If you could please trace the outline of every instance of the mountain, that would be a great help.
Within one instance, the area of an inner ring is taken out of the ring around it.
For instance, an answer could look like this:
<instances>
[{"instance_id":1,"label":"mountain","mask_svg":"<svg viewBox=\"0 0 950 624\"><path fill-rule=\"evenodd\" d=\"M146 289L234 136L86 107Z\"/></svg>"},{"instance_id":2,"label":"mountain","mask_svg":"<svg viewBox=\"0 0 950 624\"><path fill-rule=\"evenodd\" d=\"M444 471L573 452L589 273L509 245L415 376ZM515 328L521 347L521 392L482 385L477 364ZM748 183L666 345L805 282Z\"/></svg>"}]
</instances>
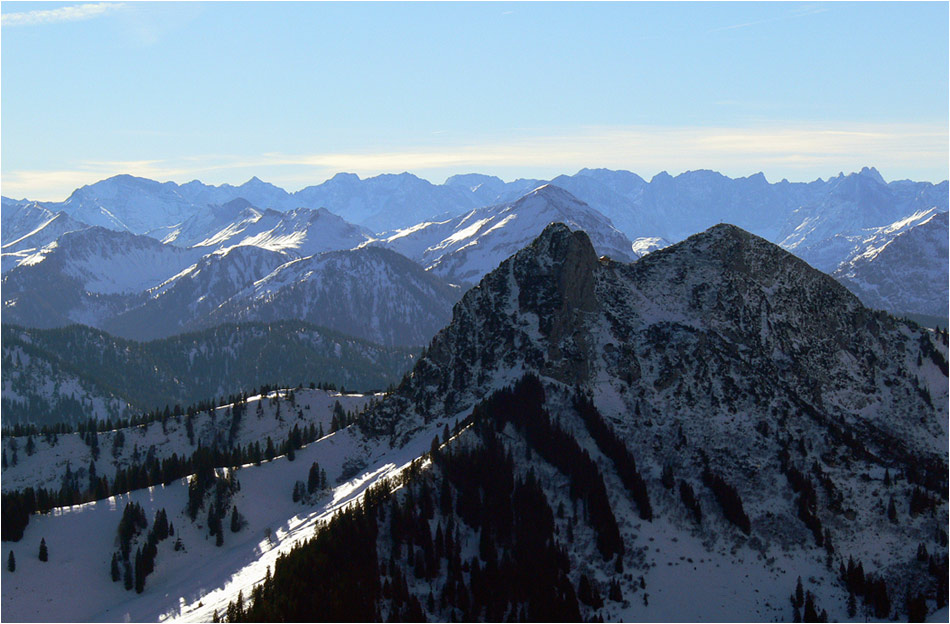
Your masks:
<instances>
[{"instance_id":1,"label":"mountain","mask_svg":"<svg viewBox=\"0 0 950 624\"><path fill-rule=\"evenodd\" d=\"M271 228L257 232L240 240L237 244L253 246L269 250L286 251L300 257L308 256L328 251L352 249L372 239L372 234L364 228L357 227L323 208L315 210L304 208L300 208L280 214L280 220Z\"/></svg>"},{"instance_id":2,"label":"mountain","mask_svg":"<svg viewBox=\"0 0 950 624\"><path fill-rule=\"evenodd\" d=\"M663 171L648 182L631 172L584 168L572 176L562 175L551 181L602 213L629 238L658 237L674 242L723 221L735 224L779 244L823 270L831 271L847 257L828 252L827 240L837 235L850 235L862 229L881 227L924 209L948 210L947 181L936 184L903 180L886 183L878 171L867 166L859 172L806 183L768 182L762 173L733 179L709 170L688 171L674 177ZM66 202L43 204L50 211L64 210L77 221L169 240L185 222L206 212L209 205L223 205L240 198L261 209L283 212L299 208L324 209L377 233L460 216L478 207L509 203L545 182L537 180L517 180L507 183L496 177L473 173L451 177L439 186L407 173L361 179L354 174L340 173L323 183L291 193L255 178L239 186L212 186L196 181L178 185L119 175L76 190ZM18 202L4 198L6 206Z\"/></svg>"},{"instance_id":3,"label":"mountain","mask_svg":"<svg viewBox=\"0 0 950 624\"><path fill-rule=\"evenodd\" d=\"M833 276L858 296L867 306L891 311L898 314L913 313L947 318L950 313L948 306L950 299L948 265L948 213L932 210L918 213L879 231L865 241L853 256L835 270Z\"/></svg>"},{"instance_id":4,"label":"mountain","mask_svg":"<svg viewBox=\"0 0 950 624\"><path fill-rule=\"evenodd\" d=\"M530 179L518 179L508 183L495 176L473 173L471 174L460 174L451 176L445 181L444 186L449 187L459 187L471 195L477 206L487 206L510 202L545 184L544 180Z\"/></svg>"},{"instance_id":5,"label":"mountain","mask_svg":"<svg viewBox=\"0 0 950 624\"><path fill-rule=\"evenodd\" d=\"M376 247L363 247L358 249L322 253L286 263L265 277L252 283L220 305L205 318L207 326L227 322L261 321L268 322L285 319L300 319L381 344L406 347L423 345L450 319L452 306L460 295L460 291L408 259L392 251Z\"/></svg>"},{"instance_id":6,"label":"mountain","mask_svg":"<svg viewBox=\"0 0 950 624\"><path fill-rule=\"evenodd\" d=\"M377 232L408 226L431 218L435 215L454 215L473 208L476 204L470 194L458 187L436 186L427 181L408 173L397 174L385 174L362 180L356 174L340 173L322 184L305 188L297 192L294 197L302 206L321 206L351 222L371 229Z\"/></svg>"},{"instance_id":7,"label":"mountain","mask_svg":"<svg viewBox=\"0 0 950 624\"><path fill-rule=\"evenodd\" d=\"M196 180L180 186L178 192L191 203L196 206L218 205L225 204L240 198L257 207L280 211L289 210L299 206L295 204L292 194L272 184L265 182L254 176L243 184L236 186L225 184L218 186L212 186L204 184Z\"/></svg>"},{"instance_id":8,"label":"mountain","mask_svg":"<svg viewBox=\"0 0 950 624\"><path fill-rule=\"evenodd\" d=\"M921 211L935 208L940 212L948 212L948 200L945 183L923 189L900 184L886 185L876 169L864 168L860 173L838 176L825 183L822 194L794 211L776 241L820 270L832 271L847 257L835 252L835 247L827 245L827 241L839 236L858 233L867 228L883 227Z\"/></svg>"},{"instance_id":9,"label":"mountain","mask_svg":"<svg viewBox=\"0 0 950 624\"><path fill-rule=\"evenodd\" d=\"M165 245L151 238L99 227L92 227L66 233L4 274L2 278L4 321L39 327L52 327L78 323L94 325L126 309L147 289L158 285L190 266L201 256L200 252Z\"/></svg>"},{"instance_id":10,"label":"mountain","mask_svg":"<svg viewBox=\"0 0 950 624\"><path fill-rule=\"evenodd\" d=\"M210 286L194 282L192 273L201 256L241 245L287 254L287 260L374 243L400 252L443 278L463 286L471 285L554 220L588 231L598 252L622 260L632 259L725 220L782 245L817 268L844 277L853 261L897 232L891 224L908 223L925 211L947 212L947 185L905 181L886 182L874 168L865 168L860 172L807 183L770 183L760 174L734 180L713 171L689 171L674 177L662 172L648 182L631 172L587 168L536 188L564 188L563 194L528 187L536 180L505 181L476 173L456 176L437 186L408 173L364 179L345 173L292 194L255 178L240 186L162 183L119 175L77 190L66 202L56 204L3 199L3 273L22 270L8 281L7 290L20 301L19 311L8 307L13 321L47 328L79 321L135 338L158 337L168 331L208 326L204 321L183 318L185 308L205 307L250 286L233 282L240 276L264 277L265 262L252 271L247 259L217 257L219 268L237 262L229 280L217 279L218 296L197 301ZM882 283L874 289L892 292L885 301L867 294L856 279L846 282L874 303L901 315L940 309L939 302L923 304L932 291L938 299L943 290L926 286L924 273L940 278L943 264L940 246L923 251L930 267L902 285ZM185 278L174 309L154 301L171 289L176 277ZM59 246L74 247L79 237L95 241L79 253L65 253ZM166 243L171 249L150 246L129 234L143 234ZM253 305L259 318L287 318L286 311L260 312L260 300ZM104 229L125 232L126 238L111 237ZM383 331L363 337L387 341ZM893 270L884 270L879 279L899 274ZM353 225L336 212L368 226ZM186 300L185 292L196 292L196 300ZM62 261L45 264L47 255Z\"/></svg>"},{"instance_id":11,"label":"mountain","mask_svg":"<svg viewBox=\"0 0 950 624\"><path fill-rule=\"evenodd\" d=\"M267 224L272 228L280 219L281 213L273 210L261 210L256 208L248 201L242 198L237 198L222 204L208 204L195 209L194 213L182 222L173 224L148 232L149 235L160 240L164 243L182 247L198 246L203 247L225 244L236 236L243 234L248 227L267 229L260 226ZM263 224L259 224L266 214L268 219Z\"/></svg>"},{"instance_id":12,"label":"mountain","mask_svg":"<svg viewBox=\"0 0 950 624\"><path fill-rule=\"evenodd\" d=\"M2 273L22 264L34 262L42 257L42 249L53 243L63 234L87 228L88 226L71 218L63 212L53 213L36 202L14 207L4 204L2 254Z\"/></svg>"},{"instance_id":13,"label":"mountain","mask_svg":"<svg viewBox=\"0 0 950 624\"><path fill-rule=\"evenodd\" d=\"M371 239L372 235L369 231L351 224L323 208L318 209L298 208L284 212L268 209L262 211L240 197L221 206L209 205L199 210L185 222L167 229L163 236L157 232L149 232L154 236L159 235L163 242L182 247L201 248L207 252L240 245L251 246L274 251L285 251L299 257L311 255L325 251L354 248Z\"/></svg>"},{"instance_id":14,"label":"mountain","mask_svg":"<svg viewBox=\"0 0 950 624\"><path fill-rule=\"evenodd\" d=\"M1 239L3 247L14 241L22 238L41 228L54 218L54 213L37 202L16 202L3 197L2 204L2 215L3 225Z\"/></svg>"},{"instance_id":15,"label":"mountain","mask_svg":"<svg viewBox=\"0 0 950 624\"><path fill-rule=\"evenodd\" d=\"M343 429L256 462L253 446L211 461L209 452L192 480L155 471L159 486L29 517L20 540L3 542L1 557L17 553L17 569L5 577L2 608L12 619L154 620L168 616L192 620L481 620L725 620L828 619L923 617L947 604L947 338L865 307L845 287L773 244L730 225L720 225L628 264L598 256L588 235L555 223L485 277L455 305L451 319L396 389ZM146 521L125 552L151 549L147 536L166 511L182 547L156 540L153 570L135 595L109 576L110 560L120 557L116 529L127 503L141 504ZM281 417L294 421L291 399L248 398L201 416L226 438L231 422L247 444ZM58 496L73 492L75 467L88 465L90 436L104 449L115 445L116 431L51 443L35 435L35 451L59 469L36 477L36 484L65 483ZM125 435L162 453L198 451L182 442L188 418L174 416ZM314 464L327 473L328 489L309 490L307 474ZM20 499L5 489L5 530ZM49 567L32 556L44 535L50 550ZM52 570L63 580L62 591L42 593ZM4 455L27 444L27 438L4 438ZM233 532L214 528L241 510ZM313 416L304 412L300 428L310 428Z\"/></svg>"},{"instance_id":16,"label":"mountain","mask_svg":"<svg viewBox=\"0 0 950 624\"><path fill-rule=\"evenodd\" d=\"M144 343L117 338L99 330L77 325L53 330L37 330L4 324L2 329L3 355L3 409L5 426L20 423L46 424L83 422L89 418L108 419L127 418L132 413L158 409L170 404L185 405L278 382L289 386L314 382L362 390L382 389L397 381L415 359L410 350L381 346L298 321L284 321L276 323L228 325Z\"/></svg>"},{"instance_id":17,"label":"mountain","mask_svg":"<svg viewBox=\"0 0 950 624\"><path fill-rule=\"evenodd\" d=\"M455 283L474 283L509 256L529 242L551 222L559 221L567 223L574 229L581 229L589 233L599 253L624 260L630 260L636 257L632 250L632 243L603 216L562 189L552 185L543 185L511 203L476 209L467 214L443 222L425 223L382 237L382 244L420 262L423 266Z\"/></svg>"},{"instance_id":18,"label":"mountain","mask_svg":"<svg viewBox=\"0 0 950 624\"><path fill-rule=\"evenodd\" d=\"M87 224L135 234L142 234L158 228L185 220L191 213L193 205L178 192L178 186L172 182L160 183L152 180L126 175L119 175L90 185L84 186L76 190L63 203L56 206L75 219Z\"/></svg>"},{"instance_id":19,"label":"mountain","mask_svg":"<svg viewBox=\"0 0 950 624\"><path fill-rule=\"evenodd\" d=\"M249 245L242 245L227 248L204 256L198 262L150 290L120 313L101 322L101 327L112 334L134 340L153 340L208 327L207 318L220 306L247 287L268 275L280 266L292 260L294 256L280 251L273 251ZM284 320L291 320L288 314L280 317Z\"/></svg>"},{"instance_id":20,"label":"mountain","mask_svg":"<svg viewBox=\"0 0 950 624\"><path fill-rule=\"evenodd\" d=\"M386 345L421 346L448 320L459 291L397 253L381 249L352 249L371 241L370 233L325 210L296 209L288 212L260 211L241 199L222 206L212 206L165 237L189 246L161 242L150 236L121 232L96 226L66 233L42 248L25 251L15 267L3 274L4 321L32 327L53 328L80 322L130 339L150 340L228 322L304 320Z\"/></svg>"}]
</instances>

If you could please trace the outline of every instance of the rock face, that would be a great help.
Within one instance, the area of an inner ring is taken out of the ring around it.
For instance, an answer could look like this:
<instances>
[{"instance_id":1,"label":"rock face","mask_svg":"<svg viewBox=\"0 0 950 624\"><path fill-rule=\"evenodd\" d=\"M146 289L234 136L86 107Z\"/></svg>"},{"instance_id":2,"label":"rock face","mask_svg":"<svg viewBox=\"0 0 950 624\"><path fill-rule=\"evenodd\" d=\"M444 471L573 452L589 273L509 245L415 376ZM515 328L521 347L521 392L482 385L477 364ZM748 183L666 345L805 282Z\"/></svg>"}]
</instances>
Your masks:
<instances>
[{"instance_id":1,"label":"rock face","mask_svg":"<svg viewBox=\"0 0 950 624\"><path fill-rule=\"evenodd\" d=\"M666 472L690 483L705 483L710 468L736 490L752 523L750 547L785 558L825 543L821 526L832 536L838 557L877 561L874 572L896 583L912 556L905 551L928 538L946 517L946 502L938 502L932 517L912 516L893 524L884 512L892 498L902 505L917 488L945 489L947 481L947 345L942 336L865 307L843 286L777 246L731 225L719 225L629 265L597 258L586 235L552 223L536 240L492 271L455 306L452 323L440 332L392 397L364 416L363 431L401 445L432 419L460 417L496 389L511 384L526 372L537 373L549 389L550 409L570 428L574 413L556 398L577 390L587 394L634 456L653 496L664 496L658 481ZM795 508L797 470L826 484L807 513ZM900 475L897 489L882 493L879 482L884 474ZM722 535L702 529L703 538L721 544ZM716 509L712 498L702 508Z\"/></svg>"}]
</instances>

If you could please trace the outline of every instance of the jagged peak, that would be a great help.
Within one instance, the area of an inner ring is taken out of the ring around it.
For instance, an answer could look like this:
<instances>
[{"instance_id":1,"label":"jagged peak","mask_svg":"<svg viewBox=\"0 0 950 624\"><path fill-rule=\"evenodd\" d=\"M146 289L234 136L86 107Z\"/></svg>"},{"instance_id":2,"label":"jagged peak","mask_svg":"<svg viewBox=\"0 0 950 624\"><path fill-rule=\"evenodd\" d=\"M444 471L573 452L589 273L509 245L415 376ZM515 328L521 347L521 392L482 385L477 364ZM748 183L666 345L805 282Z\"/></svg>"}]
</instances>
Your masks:
<instances>
[{"instance_id":1,"label":"jagged peak","mask_svg":"<svg viewBox=\"0 0 950 624\"><path fill-rule=\"evenodd\" d=\"M883 185L886 185L886 182L876 168L864 166L861 170L858 175L864 176L869 178Z\"/></svg>"}]
</instances>

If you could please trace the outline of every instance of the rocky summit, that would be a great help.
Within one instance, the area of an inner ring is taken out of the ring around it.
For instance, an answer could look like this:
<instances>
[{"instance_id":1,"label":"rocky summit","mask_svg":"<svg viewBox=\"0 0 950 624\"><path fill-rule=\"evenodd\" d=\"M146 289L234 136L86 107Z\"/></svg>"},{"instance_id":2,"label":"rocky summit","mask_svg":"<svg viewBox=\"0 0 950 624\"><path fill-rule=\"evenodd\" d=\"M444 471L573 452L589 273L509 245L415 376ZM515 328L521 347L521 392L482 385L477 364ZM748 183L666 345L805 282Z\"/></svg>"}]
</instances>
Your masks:
<instances>
[{"instance_id":1,"label":"rocky summit","mask_svg":"<svg viewBox=\"0 0 950 624\"><path fill-rule=\"evenodd\" d=\"M839 283L773 244L731 225L721 224L628 265L597 256L586 234L552 223L535 241L491 272L455 306L452 323L441 331L393 396L363 417L361 427L371 437L382 437L399 447L444 415L462 417L492 393L530 374L540 377L553 418L582 441L585 425L565 397L585 395L635 459L655 512L652 522L700 536L707 556L732 551L731 566L748 560L747 548L756 554L763 603L776 599L766 581L796 568L812 570L801 558L821 562L811 593L843 617L850 587L838 581L840 566L859 563L888 584L890 597L935 591L933 569L915 562L920 544L939 561L946 556L947 345L945 336L867 308ZM650 567L664 561L634 530L628 539L648 553L639 565ZM689 523L691 505L721 520L703 520L700 528ZM684 584L694 576L682 571Z\"/></svg>"}]
</instances>

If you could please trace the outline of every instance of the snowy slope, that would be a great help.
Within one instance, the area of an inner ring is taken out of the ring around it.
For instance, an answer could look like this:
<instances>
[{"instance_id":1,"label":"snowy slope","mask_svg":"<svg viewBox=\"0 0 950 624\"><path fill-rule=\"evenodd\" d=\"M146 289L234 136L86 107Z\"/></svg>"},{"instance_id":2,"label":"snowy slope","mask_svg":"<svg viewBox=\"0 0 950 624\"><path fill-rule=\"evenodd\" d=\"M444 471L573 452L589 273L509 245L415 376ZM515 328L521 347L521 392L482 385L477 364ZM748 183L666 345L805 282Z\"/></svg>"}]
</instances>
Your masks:
<instances>
[{"instance_id":1,"label":"snowy slope","mask_svg":"<svg viewBox=\"0 0 950 624\"><path fill-rule=\"evenodd\" d=\"M2 204L2 231L0 241L5 248L10 243L23 237L41 228L54 218L54 213L37 202L15 202L3 197Z\"/></svg>"},{"instance_id":2,"label":"snowy slope","mask_svg":"<svg viewBox=\"0 0 950 624\"><path fill-rule=\"evenodd\" d=\"M204 256L195 264L148 290L145 301L103 323L103 329L117 335L133 339L144 340L166 337L205 326L204 319L232 296L293 258L286 253L250 246L234 246Z\"/></svg>"},{"instance_id":3,"label":"snowy slope","mask_svg":"<svg viewBox=\"0 0 950 624\"><path fill-rule=\"evenodd\" d=\"M460 294L458 290L406 258L392 251L375 247L364 247L359 249L323 253L286 263L231 297L207 316L207 324L246 320L269 321L291 318L307 321L384 345L413 346L423 344L449 320L451 307Z\"/></svg>"},{"instance_id":4,"label":"snowy slope","mask_svg":"<svg viewBox=\"0 0 950 624\"><path fill-rule=\"evenodd\" d=\"M87 478L90 461L96 462L96 475L114 480L117 469L124 469L135 463L143 463L147 456L153 456L160 461L176 453L181 457L191 455L199 446L242 447L255 442L264 442L268 436L276 443L285 440L294 426L304 427L314 423L329 433L333 406L338 400L345 411L360 412L374 395L348 394L302 388L294 391L294 402L289 401L287 389L281 392L281 399L273 392L262 399L260 395L248 397L246 411L236 436L232 439L229 433L231 418L228 406L217 407L212 414L203 410L193 418L194 442L190 442L186 431L185 416L172 417L165 425L158 421L131 428L98 433L99 459L93 460L92 450L78 433L59 434L54 443L40 435L35 436L36 451L30 456L25 452L26 438L3 437L9 462L14 447L19 449L18 465L9 465L3 474L3 491L8 492L26 487L59 488L68 464L81 480ZM116 443L118 431L122 431L122 443ZM264 412L258 412L258 403Z\"/></svg>"},{"instance_id":5,"label":"snowy slope","mask_svg":"<svg viewBox=\"0 0 950 624\"><path fill-rule=\"evenodd\" d=\"M62 211L50 216L34 229L17 238L3 244L1 256L3 273L21 264L29 264L34 262L40 257L43 248L54 243L61 236L66 233L90 227L72 219Z\"/></svg>"},{"instance_id":6,"label":"snowy slope","mask_svg":"<svg viewBox=\"0 0 950 624\"><path fill-rule=\"evenodd\" d=\"M854 254L836 269L833 276L857 295L867 306L899 313L914 313L947 317L950 294L948 288L948 214L931 209L911 216L876 232L862 242Z\"/></svg>"},{"instance_id":7,"label":"snowy slope","mask_svg":"<svg viewBox=\"0 0 950 624\"><path fill-rule=\"evenodd\" d=\"M858 173L838 176L827 181L821 194L812 198L791 214L778 237L773 240L821 270L831 271L848 258L850 249L845 245L829 244L833 240L860 234L867 228L880 228L905 219L916 213L934 208L940 212L947 212L947 198L944 183L927 189L908 188L898 183L886 184L875 169L866 168Z\"/></svg>"},{"instance_id":8,"label":"snowy slope","mask_svg":"<svg viewBox=\"0 0 950 624\"><path fill-rule=\"evenodd\" d=\"M178 193L177 185L171 182L163 183L127 175L119 175L75 190L66 201L55 205L78 221L115 230L141 234L175 223L180 223L189 217L194 206Z\"/></svg>"},{"instance_id":9,"label":"snowy slope","mask_svg":"<svg viewBox=\"0 0 950 624\"><path fill-rule=\"evenodd\" d=\"M562 189L552 185L543 185L511 203L477 209L467 214L443 222L425 223L384 236L381 240L382 244L420 262L426 268L456 283L475 283L503 260L525 245L542 231L547 224L557 221L566 222L570 227L588 232L598 252L622 260L633 260L632 244L603 216Z\"/></svg>"},{"instance_id":10,"label":"snowy slope","mask_svg":"<svg viewBox=\"0 0 950 624\"><path fill-rule=\"evenodd\" d=\"M189 266L202 255L200 251L185 250L162 244L149 237L120 232L98 227L93 227L73 232L68 232L36 252L28 261L17 267L20 272L36 273L61 272L65 277L76 279L83 289L90 292L104 294L135 293L156 286Z\"/></svg>"},{"instance_id":11,"label":"snowy slope","mask_svg":"<svg viewBox=\"0 0 950 624\"><path fill-rule=\"evenodd\" d=\"M92 418L103 420L128 417L131 413L129 403L109 390L94 382L73 368L42 356L34 351L29 343L24 344L5 335L3 347L2 382L2 396L5 426L30 420L21 416L26 413L41 414L50 422L36 424L52 424L56 422L70 422L77 423Z\"/></svg>"},{"instance_id":12,"label":"snowy slope","mask_svg":"<svg viewBox=\"0 0 950 624\"><path fill-rule=\"evenodd\" d=\"M17 572L10 574L4 566L2 605L5 618L18 621L156 621L179 617L191 621L210 621L213 609L220 614L240 589L247 595L252 585L261 581L281 553L311 536L316 523L357 498L367 486L383 476L392 475L425 450L428 442L395 450L359 439L352 429L331 434L297 451L294 462L283 456L259 466L247 465L235 473L241 487L232 500L248 523L238 534L228 532L223 547L215 547L203 522L206 505L195 524L184 513L188 484L177 482L31 518L22 541L2 544L4 562L12 550L17 554ZM165 508L185 550L173 551L173 539L160 543L155 572L147 578L145 593L126 592L109 578L109 563L115 547L115 530L125 504L132 499L142 505L150 522L156 511ZM332 404L338 400L351 410L366 402L368 397L346 396L298 390L296 401L304 416L299 421L285 399L280 400L284 423L276 418L277 402L265 398L262 418L255 416L257 398L251 396L240 434L242 441L260 441L268 435L276 439L296 422L319 422L327 432ZM157 453L181 452L189 447L180 423L171 423L166 435L157 422L143 432L127 433L120 459L129 457L129 445L138 445L140 452L153 447ZM294 481L305 480L314 460L325 470L334 489L307 502L293 503L291 495ZM30 459L39 458L44 453L57 453L58 467L63 468L66 455L77 454L76 464L84 465L90 459L87 445L60 435L60 442L51 450L39 443L40 451ZM373 468L366 473L337 482L349 458L364 458ZM51 565L44 566L30 556L43 537L48 543ZM213 427L205 414L196 430L212 436ZM109 447L100 442L103 460L111 457ZM54 576L60 589L54 593L47 591Z\"/></svg>"}]
</instances>

